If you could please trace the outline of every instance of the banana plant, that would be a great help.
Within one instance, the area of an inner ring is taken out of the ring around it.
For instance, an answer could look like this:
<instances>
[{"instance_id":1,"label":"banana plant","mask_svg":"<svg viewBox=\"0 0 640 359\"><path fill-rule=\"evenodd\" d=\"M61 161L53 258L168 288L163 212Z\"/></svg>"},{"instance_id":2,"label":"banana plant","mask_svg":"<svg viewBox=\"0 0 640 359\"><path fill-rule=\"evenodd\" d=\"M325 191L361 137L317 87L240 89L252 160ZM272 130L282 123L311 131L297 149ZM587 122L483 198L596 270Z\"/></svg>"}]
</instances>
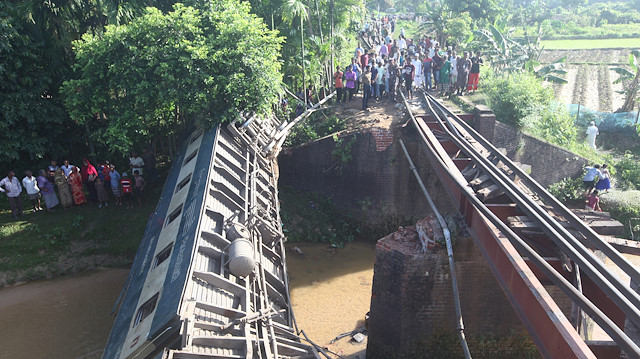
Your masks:
<instances>
[{"instance_id":1,"label":"banana plant","mask_svg":"<svg viewBox=\"0 0 640 359\"><path fill-rule=\"evenodd\" d=\"M536 76L543 79L545 81L558 84L564 84L568 82L565 78L561 77L562 75L566 75L567 71L563 69L566 60L566 56L565 56L551 63L541 67L536 70L536 68L540 66L540 62L536 59L527 61L525 68Z\"/></svg>"},{"instance_id":2,"label":"banana plant","mask_svg":"<svg viewBox=\"0 0 640 359\"><path fill-rule=\"evenodd\" d=\"M632 50L629 56L628 62L631 70L623 67L616 67L611 69L621 76L613 82L616 84L621 83L628 84L623 91L617 91L620 93L625 94L625 101L623 105L617 112L630 112L634 109L635 102L638 102L638 88L640 84L640 50Z\"/></svg>"}]
</instances>

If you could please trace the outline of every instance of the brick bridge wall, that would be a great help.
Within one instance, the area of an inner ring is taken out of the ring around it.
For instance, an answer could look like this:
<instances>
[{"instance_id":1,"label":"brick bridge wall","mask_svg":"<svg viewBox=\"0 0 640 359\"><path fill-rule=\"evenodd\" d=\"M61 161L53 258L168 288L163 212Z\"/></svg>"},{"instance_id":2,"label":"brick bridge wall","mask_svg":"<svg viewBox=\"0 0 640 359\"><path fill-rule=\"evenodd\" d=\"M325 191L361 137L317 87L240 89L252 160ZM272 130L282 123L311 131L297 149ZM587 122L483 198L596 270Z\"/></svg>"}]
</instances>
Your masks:
<instances>
[{"instance_id":1,"label":"brick bridge wall","mask_svg":"<svg viewBox=\"0 0 640 359\"><path fill-rule=\"evenodd\" d=\"M350 210L359 215L363 214L372 222L383 221L387 218L394 218L406 221L424 217L429 212L427 203L411 170L397 139L401 136L422 178L435 202L443 213L451 212L453 207L449 198L428 161L420 151L414 129L404 128L389 129L373 128L356 133L340 133L341 147L355 138L350 150L351 158L346 164L340 164L332 153L337 145L331 136L282 152L278 158L280 175L279 184L301 190L323 194L332 197L335 204L341 208Z\"/></svg>"},{"instance_id":2,"label":"brick bridge wall","mask_svg":"<svg viewBox=\"0 0 640 359\"><path fill-rule=\"evenodd\" d=\"M512 160L531 165L531 175L537 182L546 187L565 178L581 176L583 172L583 168L588 164L588 160L562 148L547 142L523 133L508 125L497 121L492 111L485 106L476 106L473 127L495 146L499 148L505 148L507 156Z\"/></svg>"},{"instance_id":3,"label":"brick bridge wall","mask_svg":"<svg viewBox=\"0 0 640 359\"><path fill-rule=\"evenodd\" d=\"M441 248L422 254L414 227L406 227L381 239L377 242L368 333L367 359L391 359L424 357L425 351L434 350L433 345L447 345L438 352L460 352L461 348L455 335L457 322L453 300L452 286L446 250ZM501 338L491 350L506 357L523 357L522 347L513 344L530 341L529 352L536 352L521 323L492 274L490 269L469 237L458 237L454 247L457 277L466 336L474 353L478 355L477 338ZM454 333L453 339L440 343L428 344L440 332Z\"/></svg>"}]
</instances>

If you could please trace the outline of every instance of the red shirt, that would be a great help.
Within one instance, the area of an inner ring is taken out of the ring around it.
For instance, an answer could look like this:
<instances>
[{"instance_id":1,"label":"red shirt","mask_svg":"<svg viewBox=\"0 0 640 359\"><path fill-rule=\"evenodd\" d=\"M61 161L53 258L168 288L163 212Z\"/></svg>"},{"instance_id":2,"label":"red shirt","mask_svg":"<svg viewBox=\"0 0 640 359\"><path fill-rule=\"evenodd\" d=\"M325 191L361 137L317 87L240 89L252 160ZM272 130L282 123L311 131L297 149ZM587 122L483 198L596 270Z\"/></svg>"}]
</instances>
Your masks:
<instances>
[{"instance_id":1,"label":"red shirt","mask_svg":"<svg viewBox=\"0 0 640 359\"><path fill-rule=\"evenodd\" d=\"M131 193L132 191L131 181L127 178L128 179L121 179L121 182L123 193Z\"/></svg>"},{"instance_id":2,"label":"red shirt","mask_svg":"<svg viewBox=\"0 0 640 359\"><path fill-rule=\"evenodd\" d=\"M587 202L587 206L595 210L597 204L599 200L599 197L595 195L591 195L590 197L589 195Z\"/></svg>"},{"instance_id":3,"label":"red shirt","mask_svg":"<svg viewBox=\"0 0 640 359\"><path fill-rule=\"evenodd\" d=\"M333 76L334 76L335 84L335 88L342 88L343 86L342 80L343 74L344 73L340 71L336 71Z\"/></svg>"}]
</instances>

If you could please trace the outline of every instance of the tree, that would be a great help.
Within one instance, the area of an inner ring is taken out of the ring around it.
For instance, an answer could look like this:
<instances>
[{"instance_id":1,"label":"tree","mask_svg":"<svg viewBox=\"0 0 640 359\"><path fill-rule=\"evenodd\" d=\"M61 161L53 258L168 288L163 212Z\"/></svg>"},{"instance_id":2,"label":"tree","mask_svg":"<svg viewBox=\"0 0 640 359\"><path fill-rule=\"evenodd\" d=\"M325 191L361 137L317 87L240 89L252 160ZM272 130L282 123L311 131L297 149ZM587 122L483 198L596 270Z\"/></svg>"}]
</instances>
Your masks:
<instances>
[{"instance_id":1,"label":"tree","mask_svg":"<svg viewBox=\"0 0 640 359\"><path fill-rule=\"evenodd\" d=\"M166 14L155 8L147 8L143 15L122 26L108 25L101 36L86 34L75 45L77 79L65 81L62 88L66 107L73 119L79 124L90 123L93 138L120 152L127 152L133 144L157 136L161 136L177 132L188 120L196 120L206 128L237 119L241 113L268 115L279 95L281 79L278 55L282 41L273 31L269 31L261 20L249 13L249 4L235 0L218 0L202 11L179 4L174 5L174 10Z\"/></svg>"},{"instance_id":2,"label":"tree","mask_svg":"<svg viewBox=\"0 0 640 359\"><path fill-rule=\"evenodd\" d=\"M16 8L10 3L0 2L0 154L0 166L27 166L30 162L40 160L48 156L60 156L73 150L81 139L72 135L79 130L76 125L70 121L58 96L57 89L61 74L65 72L65 62L55 63L60 67L52 68L52 64L44 54L55 49L47 47L47 43L42 37L36 36L31 37L24 34L39 34L33 25L19 21L15 14Z\"/></svg>"},{"instance_id":3,"label":"tree","mask_svg":"<svg viewBox=\"0 0 640 359\"><path fill-rule=\"evenodd\" d=\"M632 50L629 56L629 65L632 70L630 72L627 68L619 67L612 68L612 70L619 74L621 76L613 83L625 83L626 85L624 89L621 93L625 94L625 101L623 105L617 112L632 112L635 104L638 100L638 89L640 85L640 50Z\"/></svg>"},{"instance_id":4,"label":"tree","mask_svg":"<svg viewBox=\"0 0 640 359\"><path fill-rule=\"evenodd\" d=\"M461 14L467 12L471 18L478 22L486 24L487 23L493 23L498 16L503 12L501 1L495 0L478 0L474 1L462 0L447 0L449 4L448 5L450 9L455 9L455 13Z\"/></svg>"},{"instance_id":5,"label":"tree","mask_svg":"<svg viewBox=\"0 0 640 359\"><path fill-rule=\"evenodd\" d=\"M443 0L437 0L432 3L425 2L426 11L426 15L429 20L425 22L420 26L420 30L428 33L431 32L435 32L435 38L440 43L443 48L447 45L447 40L451 37L452 33L463 29L453 28L450 26L459 26L457 22L460 16L452 10L448 2ZM468 22L470 27L470 18L468 12L461 17L462 22Z\"/></svg>"}]
</instances>

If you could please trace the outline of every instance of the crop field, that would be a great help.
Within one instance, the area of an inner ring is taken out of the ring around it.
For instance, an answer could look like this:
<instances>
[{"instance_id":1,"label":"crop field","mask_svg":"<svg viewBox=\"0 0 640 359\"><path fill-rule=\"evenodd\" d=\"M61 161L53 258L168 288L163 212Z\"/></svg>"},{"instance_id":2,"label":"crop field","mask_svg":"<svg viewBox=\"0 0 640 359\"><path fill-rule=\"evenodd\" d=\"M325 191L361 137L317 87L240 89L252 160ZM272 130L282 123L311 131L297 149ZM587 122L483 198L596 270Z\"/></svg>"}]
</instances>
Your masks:
<instances>
[{"instance_id":1,"label":"crop field","mask_svg":"<svg viewBox=\"0 0 640 359\"><path fill-rule=\"evenodd\" d=\"M624 102L624 96L616 91L623 90L623 84L613 84L619 75L610 69L614 67L626 66L629 53L629 49L581 49L579 50L545 50L540 59L542 63L548 63L563 57L567 57L565 68L568 72L566 76L568 83L562 85L556 84L552 85L559 101L570 104L579 104L593 110L604 112L613 112L621 107Z\"/></svg>"},{"instance_id":2,"label":"crop field","mask_svg":"<svg viewBox=\"0 0 640 359\"><path fill-rule=\"evenodd\" d=\"M626 48L640 48L640 38L620 38L616 39L585 39L563 40L543 40L542 45L546 49L550 50L563 49L603 49Z\"/></svg>"}]
</instances>

